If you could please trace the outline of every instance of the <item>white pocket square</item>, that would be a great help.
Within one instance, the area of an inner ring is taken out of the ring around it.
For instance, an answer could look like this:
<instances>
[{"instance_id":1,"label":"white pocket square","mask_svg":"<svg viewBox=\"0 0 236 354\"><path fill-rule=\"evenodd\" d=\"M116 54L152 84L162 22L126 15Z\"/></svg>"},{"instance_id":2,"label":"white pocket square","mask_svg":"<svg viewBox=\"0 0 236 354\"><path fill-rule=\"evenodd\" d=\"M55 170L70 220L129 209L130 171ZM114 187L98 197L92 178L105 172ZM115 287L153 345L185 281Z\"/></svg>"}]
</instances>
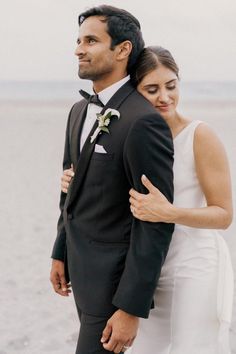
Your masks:
<instances>
[{"instance_id":1,"label":"white pocket square","mask_svg":"<svg viewBox=\"0 0 236 354\"><path fill-rule=\"evenodd\" d=\"M106 154L107 152L102 145L100 145L96 144L95 146L95 150L94 151L98 153L101 153Z\"/></svg>"}]
</instances>

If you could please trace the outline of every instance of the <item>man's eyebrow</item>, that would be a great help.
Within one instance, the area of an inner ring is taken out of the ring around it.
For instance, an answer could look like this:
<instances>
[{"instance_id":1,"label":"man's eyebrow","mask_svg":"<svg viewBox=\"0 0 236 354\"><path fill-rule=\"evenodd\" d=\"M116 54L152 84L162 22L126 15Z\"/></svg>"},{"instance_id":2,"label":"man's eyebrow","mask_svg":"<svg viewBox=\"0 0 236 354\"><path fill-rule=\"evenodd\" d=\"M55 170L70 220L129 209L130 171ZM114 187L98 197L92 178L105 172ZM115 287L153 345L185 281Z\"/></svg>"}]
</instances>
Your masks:
<instances>
[{"instance_id":1,"label":"man's eyebrow","mask_svg":"<svg viewBox=\"0 0 236 354\"><path fill-rule=\"evenodd\" d=\"M99 40L99 39L100 38L95 35L87 35L83 37L88 40L88 39L92 39ZM80 38L78 36L77 41L77 43L80 42Z\"/></svg>"}]
</instances>

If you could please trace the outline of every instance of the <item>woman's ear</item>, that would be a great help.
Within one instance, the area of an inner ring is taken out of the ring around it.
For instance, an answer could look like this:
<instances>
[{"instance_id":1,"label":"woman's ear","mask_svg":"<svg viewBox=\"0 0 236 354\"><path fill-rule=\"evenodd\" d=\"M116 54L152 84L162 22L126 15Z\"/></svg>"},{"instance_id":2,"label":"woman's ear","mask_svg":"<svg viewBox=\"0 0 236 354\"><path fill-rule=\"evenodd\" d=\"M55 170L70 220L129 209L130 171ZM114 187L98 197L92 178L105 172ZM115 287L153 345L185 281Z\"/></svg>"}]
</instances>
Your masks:
<instances>
[{"instance_id":1,"label":"woman's ear","mask_svg":"<svg viewBox=\"0 0 236 354\"><path fill-rule=\"evenodd\" d=\"M132 43L129 41L127 40L121 43L117 46L117 60L120 61L125 60L123 59L128 59L129 56L132 50Z\"/></svg>"}]
</instances>

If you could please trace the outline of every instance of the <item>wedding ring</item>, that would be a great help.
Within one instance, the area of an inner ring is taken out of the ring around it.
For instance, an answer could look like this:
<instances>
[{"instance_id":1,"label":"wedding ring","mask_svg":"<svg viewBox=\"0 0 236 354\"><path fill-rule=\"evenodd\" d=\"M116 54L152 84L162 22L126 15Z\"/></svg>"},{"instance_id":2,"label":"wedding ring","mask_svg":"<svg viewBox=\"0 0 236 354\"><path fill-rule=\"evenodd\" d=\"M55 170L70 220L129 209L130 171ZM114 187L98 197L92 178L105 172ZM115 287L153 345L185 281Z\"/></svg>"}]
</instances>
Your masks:
<instances>
[{"instance_id":1,"label":"wedding ring","mask_svg":"<svg viewBox=\"0 0 236 354\"><path fill-rule=\"evenodd\" d=\"M123 346L122 350L124 350L124 351L130 348L128 347L130 346Z\"/></svg>"}]
</instances>

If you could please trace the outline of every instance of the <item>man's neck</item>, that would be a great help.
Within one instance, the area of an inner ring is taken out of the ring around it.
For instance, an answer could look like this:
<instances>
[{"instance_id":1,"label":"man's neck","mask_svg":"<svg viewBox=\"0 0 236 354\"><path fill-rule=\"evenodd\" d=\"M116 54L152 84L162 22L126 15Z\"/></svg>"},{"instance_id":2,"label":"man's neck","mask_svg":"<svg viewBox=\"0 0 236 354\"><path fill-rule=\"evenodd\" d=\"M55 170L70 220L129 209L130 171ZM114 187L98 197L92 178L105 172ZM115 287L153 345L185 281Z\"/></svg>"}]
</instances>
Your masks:
<instances>
[{"instance_id":1,"label":"man's neck","mask_svg":"<svg viewBox=\"0 0 236 354\"><path fill-rule=\"evenodd\" d=\"M127 76L127 74L126 72L121 75L110 76L106 78L103 78L99 80L93 81L93 90L97 93L98 93L102 91L112 85L121 80Z\"/></svg>"}]
</instances>

